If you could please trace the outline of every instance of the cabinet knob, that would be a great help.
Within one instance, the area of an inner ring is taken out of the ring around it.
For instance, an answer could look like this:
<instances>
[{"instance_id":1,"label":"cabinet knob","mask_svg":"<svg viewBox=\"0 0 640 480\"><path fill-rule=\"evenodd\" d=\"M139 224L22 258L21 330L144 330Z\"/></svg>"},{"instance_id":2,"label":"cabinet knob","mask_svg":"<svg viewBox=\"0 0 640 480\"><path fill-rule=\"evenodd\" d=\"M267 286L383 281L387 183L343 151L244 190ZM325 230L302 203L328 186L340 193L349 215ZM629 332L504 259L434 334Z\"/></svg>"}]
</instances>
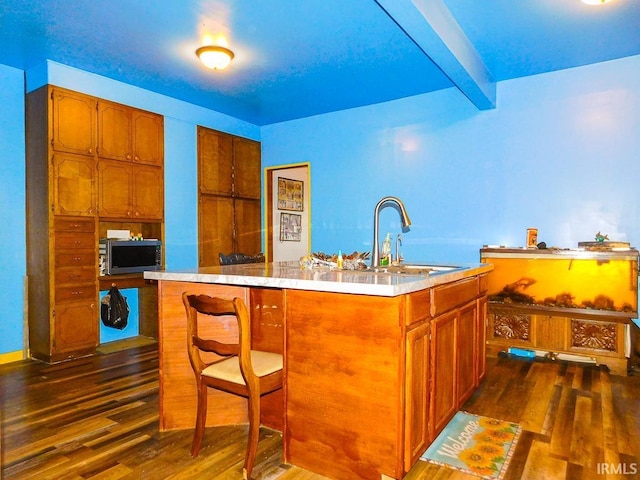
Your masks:
<instances>
[{"instance_id":1,"label":"cabinet knob","mask_svg":"<svg viewBox=\"0 0 640 480\"><path fill-rule=\"evenodd\" d=\"M89 148L88 151L89 154L93 154L93 149L91 148Z\"/></svg>"},{"instance_id":2,"label":"cabinet knob","mask_svg":"<svg viewBox=\"0 0 640 480\"><path fill-rule=\"evenodd\" d=\"M131 155L129 154L127 154L126 157L127 160L131 160Z\"/></svg>"}]
</instances>

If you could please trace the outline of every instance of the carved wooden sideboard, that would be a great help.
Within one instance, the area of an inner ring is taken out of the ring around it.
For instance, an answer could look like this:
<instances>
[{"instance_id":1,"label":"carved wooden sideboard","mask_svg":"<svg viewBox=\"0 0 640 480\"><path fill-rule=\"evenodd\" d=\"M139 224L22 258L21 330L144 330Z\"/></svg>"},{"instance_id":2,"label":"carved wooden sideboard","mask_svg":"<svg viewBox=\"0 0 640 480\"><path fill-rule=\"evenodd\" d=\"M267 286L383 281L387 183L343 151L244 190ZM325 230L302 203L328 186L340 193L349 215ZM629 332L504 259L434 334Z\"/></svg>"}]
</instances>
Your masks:
<instances>
[{"instance_id":1,"label":"carved wooden sideboard","mask_svg":"<svg viewBox=\"0 0 640 480\"><path fill-rule=\"evenodd\" d=\"M620 250L608 249L546 249L482 248L481 262L494 264L494 271L488 276L487 352L490 356L514 348L525 349L539 356L590 361L607 366L613 374L626 375L632 348L632 331L631 318L638 318L638 252L634 247Z\"/></svg>"}]
</instances>

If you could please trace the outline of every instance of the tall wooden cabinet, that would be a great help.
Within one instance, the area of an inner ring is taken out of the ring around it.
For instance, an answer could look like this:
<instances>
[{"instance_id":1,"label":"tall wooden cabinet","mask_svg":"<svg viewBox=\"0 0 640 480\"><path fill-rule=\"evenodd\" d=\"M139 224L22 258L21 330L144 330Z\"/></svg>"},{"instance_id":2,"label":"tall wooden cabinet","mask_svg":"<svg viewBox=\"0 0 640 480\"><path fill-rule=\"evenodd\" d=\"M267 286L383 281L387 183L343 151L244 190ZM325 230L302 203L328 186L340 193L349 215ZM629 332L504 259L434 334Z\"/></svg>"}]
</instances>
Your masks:
<instances>
[{"instance_id":1,"label":"tall wooden cabinet","mask_svg":"<svg viewBox=\"0 0 640 480\"><path fill-rule=\"evenodd\" d=\"M260 143L255 141L231 135L202 127L198 127L198 175L199 197L198 210L199 252L199 266L219 265L219 253L227 253L237 252L253 254L261 251L261 187L260 182L261 162Z\"/></svg>"},{"instance_id":2,"label":"tall wooden cabinet","mask_svg":"<svg viewBox=\"0 0 640 480\"><path fill-rule=\"evenodd\" d=\"M52 362L94 353L99 341L99 308L98 241L108 222L119 221L154 222L146 231L161 232L163 219L163 120L161 116L141 111L54 86L46 86L26 95L26 133L27 251L29 347L32 357ZM143 145L145 163L134 152L131 159L112 160L100 157L100 145L136 145ZM144 118L136 123L147 126L136 143L132 130L135 119L120 125L121 118L113 116L107 123L99 114L104 105L116 106L127 113L129 119ZM114 170L131 172L130 177L112 174ZM139 230L142 223L134 223Z\"/></svg>"}]
</instances>

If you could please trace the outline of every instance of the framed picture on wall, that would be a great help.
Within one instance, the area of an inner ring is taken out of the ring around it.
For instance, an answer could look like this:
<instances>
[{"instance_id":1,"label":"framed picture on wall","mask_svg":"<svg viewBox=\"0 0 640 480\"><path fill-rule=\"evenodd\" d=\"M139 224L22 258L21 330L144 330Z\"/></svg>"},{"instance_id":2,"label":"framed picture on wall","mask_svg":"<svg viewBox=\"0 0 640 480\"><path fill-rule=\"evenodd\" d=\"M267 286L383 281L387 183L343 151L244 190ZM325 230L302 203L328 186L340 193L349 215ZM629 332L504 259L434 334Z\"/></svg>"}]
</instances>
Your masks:
<instances>
[{"instance_id":1,"label":"framed picture on wall","mask_svg":"<svg viewBox=\"0 0 640 480\"><path fill-rule=\"evenodd\" d=\"M296 180L278 177L278 209L282 210L303 211L304 209L304 196L303 192L304 182L300 180Z\"/></svg>"},{"instance_id":2,"label":"framed picture on wall","mask_svg":"<svg viewBox=\"0 0 640 480\"><path fill-rule=\"evenodd\" d=\"M301 224L302 216L298 214L281 213L280 218L280 241L294 241L301 242Z\"/></svg>"}]
</instances>

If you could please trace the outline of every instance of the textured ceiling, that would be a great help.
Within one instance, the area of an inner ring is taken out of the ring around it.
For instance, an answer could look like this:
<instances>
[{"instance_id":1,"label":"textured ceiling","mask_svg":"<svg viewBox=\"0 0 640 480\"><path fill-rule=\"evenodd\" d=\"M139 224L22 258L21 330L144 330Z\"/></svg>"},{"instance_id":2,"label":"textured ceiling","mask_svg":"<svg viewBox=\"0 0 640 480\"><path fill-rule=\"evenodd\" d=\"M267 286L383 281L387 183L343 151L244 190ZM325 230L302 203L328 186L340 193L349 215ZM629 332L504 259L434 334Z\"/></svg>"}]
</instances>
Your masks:
<instances>
[{"instance_id":1,"label":"textured ceiling","mask_svg":"<svg viewBox=\"0 0 640 480\"><path fill-rule=\"evenodd\" d=\"M199 105L261 125L410 96L456 86L478 105L491 105L491 86L485 90L485 81L474 77L477 71L488 83L640 54L640 0L617 0L599 7L587 6L576 0L186 0L175 1L117 0L102 2L91 0L3 0L0 4L0 63L25 70L50 60ZM229 69L218 72L208 70L199 63L194 52L202 44L204 35L223 36L236 56Z\"/></svg>"}]
</instances>

